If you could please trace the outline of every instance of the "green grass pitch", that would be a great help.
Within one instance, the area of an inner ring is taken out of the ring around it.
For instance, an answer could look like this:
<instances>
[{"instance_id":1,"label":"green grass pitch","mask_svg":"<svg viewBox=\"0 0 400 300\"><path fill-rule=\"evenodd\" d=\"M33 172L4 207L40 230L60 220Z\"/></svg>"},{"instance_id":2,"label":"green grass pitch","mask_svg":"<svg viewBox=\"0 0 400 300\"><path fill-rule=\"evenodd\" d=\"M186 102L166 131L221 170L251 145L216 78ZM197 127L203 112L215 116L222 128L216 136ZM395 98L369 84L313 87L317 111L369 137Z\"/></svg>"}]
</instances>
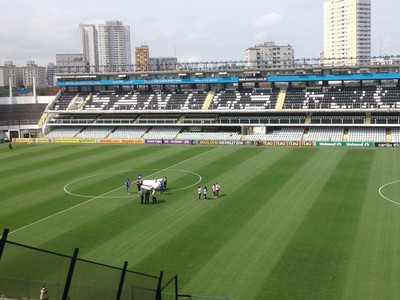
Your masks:
<instances>
[{"instance_id":1,"label":"green grass pitch","mask_svg":"<svg viewBox=\"0 0 400 300\"><path fill-rule=\"evenodd\" d=\"M180 293L241 299L400 299L400 181L400 151L395 149L309 148L231 146L117 145L28 145L16 144L11 151L4 143L0 148L0 230L10 229L9 240L72 256L74 248L80 248L79 257L122 268L124 261L129 261L128 269L157 276L163 270L165 280L178 273ZM139 171L147 178L168 177L168 190L164 195L158 194L159 205L141 205L133 184L131 195L127 195L123 186L126 177L134 180ZM222 186L219 199L197 200L197 185L207 186L211 197L211 187L216 181Z\"/></svg>"}]
</instances>

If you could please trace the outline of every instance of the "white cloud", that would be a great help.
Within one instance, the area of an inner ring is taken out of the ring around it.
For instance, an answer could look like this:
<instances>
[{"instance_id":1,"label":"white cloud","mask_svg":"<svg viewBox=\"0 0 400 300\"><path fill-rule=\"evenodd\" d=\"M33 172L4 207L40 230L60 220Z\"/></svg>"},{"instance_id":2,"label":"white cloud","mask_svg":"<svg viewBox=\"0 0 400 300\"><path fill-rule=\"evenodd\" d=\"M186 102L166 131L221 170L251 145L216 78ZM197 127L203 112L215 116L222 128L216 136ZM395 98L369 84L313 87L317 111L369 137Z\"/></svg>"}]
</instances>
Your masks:
<instances>
[{"instance_id":1,"label":"white cloud","mask_svg":"<svg viewBox=\"0 0 400 300\"><path fill-rule=\"evenodd\" d=\"M254 23L256 27L267 27L280 23L282 19L282 15L274 12L273 13L267 14L263 16L259 19L254 22L256 23Z\"/></svg>"}]
</instances>

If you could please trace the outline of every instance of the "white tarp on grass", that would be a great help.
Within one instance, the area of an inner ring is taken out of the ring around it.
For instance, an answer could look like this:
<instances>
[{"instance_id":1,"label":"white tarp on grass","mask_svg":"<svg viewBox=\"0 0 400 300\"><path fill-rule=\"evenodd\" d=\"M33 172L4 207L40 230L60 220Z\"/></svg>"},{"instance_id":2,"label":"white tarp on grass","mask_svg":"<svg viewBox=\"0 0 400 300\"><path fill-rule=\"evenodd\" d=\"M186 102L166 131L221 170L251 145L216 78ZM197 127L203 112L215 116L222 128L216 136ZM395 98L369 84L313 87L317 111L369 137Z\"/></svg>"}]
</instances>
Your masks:
<instances>
[{"instance_id":1,"label":"white tarp on grass","mask_svg":"<svg viewBox=\"0 0 400 300\"><path fill-rule=\"evenodd\" d=\"M163 180L163 178L160 179L144 180L143 180L141 188L147 190L151 190L152 188L157 189L160 187L160 184Z\"/></svg>"}]
</instances>

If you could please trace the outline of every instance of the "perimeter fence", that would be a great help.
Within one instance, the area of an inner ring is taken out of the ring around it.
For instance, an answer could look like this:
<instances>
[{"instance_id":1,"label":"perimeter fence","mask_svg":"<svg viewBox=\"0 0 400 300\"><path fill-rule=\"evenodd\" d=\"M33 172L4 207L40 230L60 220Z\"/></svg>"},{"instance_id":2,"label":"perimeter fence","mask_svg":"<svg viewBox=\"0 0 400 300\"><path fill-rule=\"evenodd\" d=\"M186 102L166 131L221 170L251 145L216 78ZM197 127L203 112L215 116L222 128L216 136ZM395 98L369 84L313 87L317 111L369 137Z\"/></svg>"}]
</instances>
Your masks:
<instances>
[{"instance_id":1,"label":"perimeter fence","mask_svg":"<svg viewBox=\"0 0 400 300\"><path fill-rule=\"evenodd\" d=\"M9 230L5 229L0 242L0 299L28 299L35 300L40 299L40 292L43 286L46 286L51 300L86 300L90 299L103 300L115 299L120 300L162 300L162 294L161 284L163 276L163 272L156 276L131 271L127 269L129 263L125 262L122 268L115 267L86 260L78 257L79 249L75 249L71 256L40 249L17 243L8 240Z\"/></svg>"},{"instance_id":2,"label":"perimeter fence","mask_svg":"<svg viewBox=\"0 0 400 300\"><path fill-rule=\"evenodd\" d=\"M66 255L45 250L25 245L8 240L9 229L5 229L0 240L0 300L40 300L41 289L45 286L50 300L108 300L112 299L121 300L174 300L183 299L233 300L235 299L182 294L178 294L178 276L174 275L171 279L163 283L163 271L157 276L127 270L128 262L125 262L122 268L107 265L83 259L78 257L79 249L75 249L73 255Z\"/></svg>"}]
</instances>

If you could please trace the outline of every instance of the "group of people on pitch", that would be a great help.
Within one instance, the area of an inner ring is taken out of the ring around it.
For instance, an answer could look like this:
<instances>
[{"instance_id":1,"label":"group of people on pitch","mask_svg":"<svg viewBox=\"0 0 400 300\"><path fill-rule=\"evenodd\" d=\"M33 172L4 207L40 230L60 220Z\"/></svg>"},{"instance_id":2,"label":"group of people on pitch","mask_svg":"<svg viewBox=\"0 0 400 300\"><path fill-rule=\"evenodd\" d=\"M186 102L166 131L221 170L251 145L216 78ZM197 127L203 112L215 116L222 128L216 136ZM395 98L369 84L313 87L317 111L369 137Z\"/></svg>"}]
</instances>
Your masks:
<instances>
[{"instance_id":1,"label":"group of people on pitch","mask_svg":"<svg viewBox=\"0 0 400 300\"><path fill-rule=\"evenodd\" d=\"M150 199L150 195L151 195L153 204L157 204L156 191L153 187L151 190L147 189L140 189L138 193L139 193L141 201L141 204L149 204Z\"/></svg>"},{"instance_id":2,"label":"group of people on pitch","mask_svg":"<svg viewBox=\"0 0 400 300\"><path fill-rule=\"evenodd\" d=\"M149 204L150 200L150 196L151 196L153 204L157 204L156 190L153 186L151 189L145 188L142 187L143 183L143 179L141 173L139 173L137 177L136 183L138 192L141 200L141 204ZM166 189L167 187L167 178L166 176L159 181L159 187L161 195ZM130 184L131 184L129 179L127 179L125 183L127 193L131 194L130 193Z\"/></svg>"},{"instance_id":3,"label":"group of people on pitch","mask_svg":"<svg viewBox=\"0 0 400 300\"><path fill-rule=\"evenodd\" d=\"M207 200L207 193L208 191L206 185L203 189L201 186L198 186L197 193L198 191L198 199L201 199L201 195L203 194L204 200ZM212 190L213 194L213 198L215 198L219 197L220 187L221 186L217 183L215 183L214 185L213 183Z\"/></svg>"}]
</instances>

